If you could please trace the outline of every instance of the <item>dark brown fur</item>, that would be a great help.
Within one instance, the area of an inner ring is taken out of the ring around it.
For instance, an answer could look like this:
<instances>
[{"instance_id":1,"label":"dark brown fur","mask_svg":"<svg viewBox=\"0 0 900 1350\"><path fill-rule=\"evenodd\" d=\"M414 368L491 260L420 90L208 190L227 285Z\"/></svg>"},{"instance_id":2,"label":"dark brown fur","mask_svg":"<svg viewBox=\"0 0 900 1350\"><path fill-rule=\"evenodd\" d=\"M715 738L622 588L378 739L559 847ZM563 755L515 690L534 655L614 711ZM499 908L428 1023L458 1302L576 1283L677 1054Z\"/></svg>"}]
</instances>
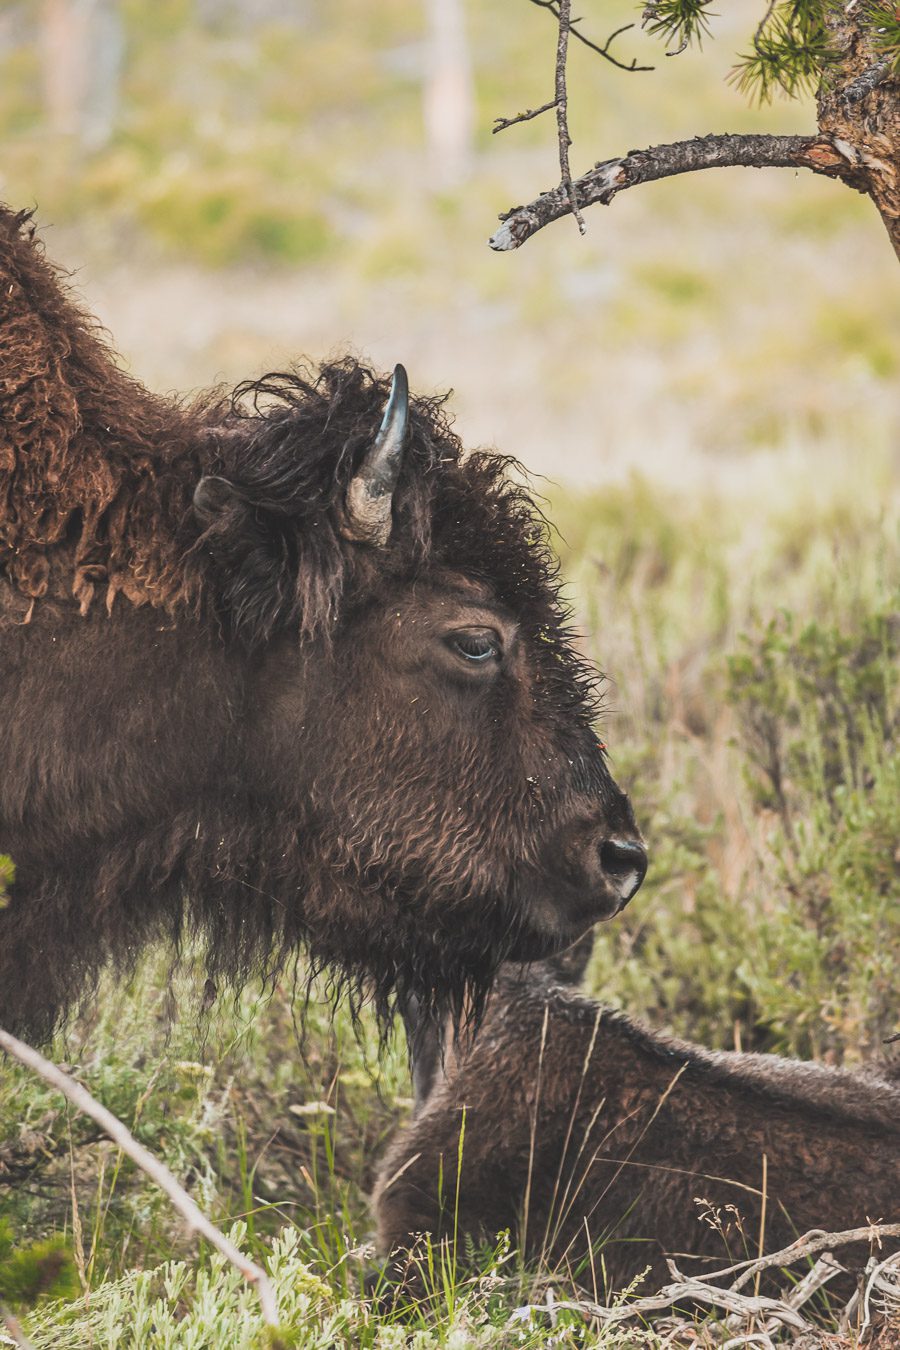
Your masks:
<instances>
[{"instance_id":1,"label":"dark brown fur","mask_svg":"<svg viewBox=\"0 0 900 1350\"><path fill-rule=\"evenodd\" d=\"M300 946L389 1011L392 999L459 1008L467 988L484 992L500 959L552 952L619 903L598 860L604 838L636 835L629 805L615 786L590 725L597 710L594 676L573 648L543 518L500 456L463 453L439 398L415 398L387 548L348 542L342 532L345 493L379 425L389 383L351 358L242 385L232 401L213 393L189 404L153 395L125 375L46 261L26 216L0 210L0 847L18 866L10 907L0 912L0 1024L44 1036L107 960L127 968L150 937L204 935L213 977L271 970ZM505 656L489 678L473 678L447 644L455 624L502 632ZM232 485L214 510L194 511L192 494L204 474Z\"/></svg>"},{"instance_id":2,"label":"dark brown fur","mask_svg":"<svg viewBox=\"0 0 900 1350\"><path fill-rule=\"evenodd\" d=\"M765 1055L712 1052L645 1029L631 1019L553 985L546 976L502 974L476 1042L435 1084L425 1106L393 1143L380 1169L375 1201L380 1245L385 1255L415 1245L415 1234L447 1235L454 1222L459 1136L465 1107L462 1174L459 1189L458 1231L492 1239L507 1228L532 1259L543 1258L591 1287L590 1248L594 1246L594 1271L608 1291L623 1287L649 1266L651 1283L667 1279L664 1256L677 1253L682 1270L698 1273L757 1253L766 1159L765 1249L775 1251L812 1227L838 1231L873 1221L900 1222L900 1087L883 1079ZM729 1231L727 1239L701 1215L717 1207ZM742 1234L728 1206L741 1212ZM443 1208L437 1184L442 1169Z\"/></svg>"}]
</instances>

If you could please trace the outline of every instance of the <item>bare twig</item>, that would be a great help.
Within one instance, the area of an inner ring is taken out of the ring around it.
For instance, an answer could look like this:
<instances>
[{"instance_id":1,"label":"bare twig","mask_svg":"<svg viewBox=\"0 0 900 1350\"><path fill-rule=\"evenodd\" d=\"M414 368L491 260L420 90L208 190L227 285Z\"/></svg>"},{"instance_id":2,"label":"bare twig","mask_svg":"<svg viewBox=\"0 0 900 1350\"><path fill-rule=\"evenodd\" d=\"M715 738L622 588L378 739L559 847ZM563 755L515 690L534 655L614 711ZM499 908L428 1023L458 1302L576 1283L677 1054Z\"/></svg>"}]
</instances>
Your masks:
<instances>
[{"instance_id":1,"label":"bare twig","mask_svg":"<svg viewBox=\"0 0 900 1350\"><path fill-rule=\"evenodd\" d=\"M572 191L578 210L594 204L608 205L619 192L637 185L684 173L723 167L773 167L804 168L833 177L849 177L851 165L841 147L829 137L814 135L719 134L706 136L632 152L619 158L602 161L572 183ZM569 192L563 183L557 188L541 195L527 205L515 208L500 217L503 223L488 242L492 248L501 252L515 249L548 224L573 211Z\"/></svg>"},{"instance_id":2,"label":"bare twig","mask_svg":"<svg viewBox=\"0 0 900 1350\"><path fill-rule=\"evenodd\" d=\"M635 57L629 64L622 62L612 55L610 48L617 37L634 27L633 23L625 24L613 31L602 46L589 39L578 27L580 20L570 21L569 29L572 35L585 46L619 69L628 72L648 72L654 70L653 66L638 65ZM560 0L530 0L536 6L546 9L559 19L560 15Z\"/></svg>"},{"instance_id":3,"label":"bare twig","mask_svg":"<svg viewBox=\"0 0 900 1350\"><path fill-rule=\"evenodd\" d=\"M765 56L761 43L763 33L770 20L775 7L776 0L769 0L766 9L756 29L753 40L753 46L758 55Z\"/></svg>"},{"instance_id":4,"label":"bare twig","mask_svg":"<svg viewBox=\"0 0 900 1350\"><path fill-rule=\"evenodd\" d=\"M8 1332L11 1340L7 1341L3 1337L4 1343L13 1344L21 1350L35 1350L26 1336L19 1322L5 1304L0 1303L0 1319Z\"/></svg>"},{"instance_id":5,"label":"bare twig","mask_svg":"<svg viewBox=\"0 0 900 1350\"><path fill-rule=\"evenodd\" d=\"M862 1300L863 1318L860 1328L860 1337L862 1338L870 1325L872 1316L872 1296L876 1291L895 1300L900 1294L900 1253L896 1252L876 1263L868 1272ZM888 1282L885 1277L889 1272L896 1277Z\"/></svg>"},{"instance_id":6,"label":"bare twig","mask_svg":"<svg viewBox=\"0 0 900 1350\"><path fill-rule=\"evenodd\" d=\"M762 1257L764 1250L767 1212L768 1192L768 1161L767 1154L763 1151L762 1158L762 1193L757 1256ZM759 1294L759 1278L760 1272L757 1272L754 1284L754 1296Z\"/></svg>"},{"instance_id":7,"label":"bare twig","mask_svg":"<svg viewBox=\"0 0 900 1350\"><path fill-rule=\"evenodd\" d=\"M510 118L496 118L492 130L493 135L512 126L533 119L555 107L557 102L556 98L535 109L529 109Z\"/></svg>"},{"instance_id":8,"label":"bare twig","mask_svg":"<svg viewBox=\"0 0 900 1350\"><path fill-rule=\"evenodd\" d=\"M566 70L569 37L570 33L596 53L620 69L630 71L649 70L653 67L639 67L635 58L627 66L612 56L610 49L614 39L635 25L627 23L612 32L602 47L589 39L577 29L578 20L571 20L571 0L530 0L539 7L549 10L558 19L558 36L555 69L555 98L536 109L529 109L510 118L496 118L493 129L494 134L509 127L535 118L552 108L556 108L560 172L560 185L568 205L568 212L574 216L581 234L585 234L586 228L574 190L569 160L569 149L572 143L568 128Z\"/></svg>"},{"instance_id":9,"label":"bare twig","mask_svg":"<svg viewBox=\"0 0 900 1350\"><path fill-rule=\"evenodd\" d=\"M664 1286L657 1294L610 1306L588 1301L553 1302L555 1311L569 1310L597 1320L608 1326L648 1313L662 1310L684 1301L722 1309L732 1318L753 1319L763 1328L755 1342L739 1337L732 1339L729 1344L771 1344L771 1335L779 1325L800 1332L812 1332L813 1328L798 1312L797 1307L836 1272L832 1265L820 1262L796 1290L781 1299L742 1293L742 1289L761 1269L786 1266L823 1250L864 1241L880 1243L884 1237L900 1237L900 1223L875 1225L834 1233L811 1231L786 1248L762 1258L745 1261L705 1275L685 1277L671 1261L667 1262L674 1281ZM875 1266L868 1277L870 1290L879 1288L885 1274L900 1257L899 1253ZM727 1289L712 1283L735 1275L739 1276ZM547 1308L533 1305L533 1311L546 1312ZM518 1309L515 1317L520 1318L525 1309Z\"/></svg>"},{"instance_id":10,"label":"bare twig","mask_svg":"<svg viewBox=\"0 0 900 1350\"><path fill-rule=\"evenodd\" d=\"M858 1242L879 1242L886 1237L900 1237L900 1223L875 1224L834 1233L812 1230L801 1237L787 1247L764 1257L738 1263L727 1268L694 1277L701 1281L720 1280L732 1275L738 1275L731 1288L739 1290L753 1278L758 1270L779 1266L787 1266L832 1247L843 1246Z\"/></svg>"},{"instance_id":11,"label":"bare twig","mask_svg":"<svg viewBox=\"0 0 900 1350\"><path fill-rule=\"evenodd\" d=\"M566 66L570 19L571 0L559 0L558 11L559 16L558 39L555 73L555 102L557 121L561 186L566 194L570 210L576 221L579 231L583 236L586 227L577 202L569 165L569 150L571 139L568 129L567 112Z\"/></svg>"},{"instance_id":12,"label":"bare twig","mask_svg":"<svg viewBox=\"0 0 900 1350\"><path fill-rule=\"evenodd\" d=\"M651 2L646 4L642 12L642 28L646 28L652 24L656 27L659 23L658 5ZM664 52L667 58L679 56L688 48L690 40L689 30L685 28L680 42L677 48Z\"/></svg>"},{"instance_id":13,"label":"bare twig","mask_svg":"<svg viewBox=\"0 0 900 1350\"><path fill-rule=\"evenodd\" d=\"M762 1296L754 1297L708 1285L695 1278L682 1277L660 1289L658 1294L611 1306L606 1306L588 1301L555 1301L554 1306L557 1311L568 1310L593 1318L608 1326L651 1312L662 1310L685 1301L721 1309L729 1313L765 1320L774 1319L797 1331L809 1331L812 1327L799 1313L780 1300ZM534 1306L535 1311L548 1312L547 1308Z\"/></svg>"},{"instance_id":14,"label":"bare twig","mask_svg":"<svg viewBox=\"0 0 900 1350\"><path fill-rule=\"evenodd\" d=\"M845 1268L835 1259L831 1253L826 1251L815 1264L783 1297L784 1305L798 1310L820 1289L839 1274L846 1273ZM777 1323L769 1321L760 1330L762 1335L769 1339L769 1333L773 1334L778 1330ZM736 1319L730 1317L729 1324ZM754 1286L754 1294L758 1290Z\"/></svg>"},{"instance_id":15,"label":"bare twig","mask_svg":"<svg viewBox=\"0 0 900 1350\"><path fill-rule=\"evenodd\" d=\"M826 1250L811 1269L785 1294L784 1300L790 1307L799 1308L812 1297L815 1293L838 1275L846 1272L845 1268L836 1260L831 1252Z\"/></svg>"},{"instance_id":16,"label":"bare twig","mask_svg":"<svg viewBox=\"0 0 900 1350\"><path fill-rule=\"evenodd\" d=\"M0 1048L61 1092L80 1111L95 1121L127 1156L166 1194L186 1222L189 1232L198 1233L238 1269L245 1279L257 1288L265 1322L274 1328L278 1325L277 1307L273 1288L265 1271L249 1259L218 1229L211 1223L166 1167L136 1140L124 1124L103 1106L81 1085L34 1049L0 1028Z\"/></svg>"}]
</instances>

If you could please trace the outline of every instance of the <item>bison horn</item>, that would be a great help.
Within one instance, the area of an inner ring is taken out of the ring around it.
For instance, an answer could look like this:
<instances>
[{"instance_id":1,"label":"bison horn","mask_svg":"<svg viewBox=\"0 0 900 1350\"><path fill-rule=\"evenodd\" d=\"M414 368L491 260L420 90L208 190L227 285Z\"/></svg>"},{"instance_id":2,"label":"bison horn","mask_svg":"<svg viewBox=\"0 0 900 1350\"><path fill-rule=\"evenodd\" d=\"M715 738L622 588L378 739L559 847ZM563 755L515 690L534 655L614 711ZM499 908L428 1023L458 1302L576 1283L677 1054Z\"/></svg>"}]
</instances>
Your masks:
<instances>
[{"instance_id":1,"label":"bison horn","mask_svg":"<svg viewBox=\"0 0 900 1350\"><path fill-rule=\"evenodd\" d=\"M346 493L343 532L347 538L379 547L386 546L390 536L392 523L392 499L401 468L408 423L409 398L407 373L399 363L394 370L390 394L376 439L350 483Z\"/></svg>"},{"instance_id":2,"label":"bison horn","mask_svg":"<svg viewBox=\"0 0 900 1350\"><path fill-rule=\"evenodd\" d=\"M235 489L229 481L221 477L213 475L205 475L199 481L193 494L193 505L196 516L205 529L235 502Z\"/></svg>"}]
</instances>

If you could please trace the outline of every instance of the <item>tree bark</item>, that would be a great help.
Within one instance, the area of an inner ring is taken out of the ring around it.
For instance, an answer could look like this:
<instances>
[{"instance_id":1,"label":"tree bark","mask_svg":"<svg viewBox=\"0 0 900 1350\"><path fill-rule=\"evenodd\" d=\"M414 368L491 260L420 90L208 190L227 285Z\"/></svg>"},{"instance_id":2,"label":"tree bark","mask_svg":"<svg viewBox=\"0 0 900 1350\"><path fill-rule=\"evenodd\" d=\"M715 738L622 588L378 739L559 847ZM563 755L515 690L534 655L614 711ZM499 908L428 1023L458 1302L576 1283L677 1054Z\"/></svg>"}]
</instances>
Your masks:
<instances>
[{"instance_id":1,"label":"tree bark","mask_svg":"<svg viewBox=\"0 0 900 1350\"><path fill-rule=\"evenodd\" d=\"M871 197L879 212L898 258L900 258L900 78L891 68L890 62L873 46L871 33L864 27L865 6L833 3L826 10L826 22L837 59L822 81L817 98L818 125L821 133L847 153L847 159L853 161L844 179Z\"/></svg>"},{"instance_id":2,"label":"tree bark","mask_svg":"<svg viewBox=\"0 0 900 1350\"><path fill-rule=\"evenodd\" d=\"M804 168L848 181L857 164L854 157L846 158L843 148L818 135L721 135L712 135L631 152L619 158L603 161L572 183L574 197L580 209L596 203L608 205L618 192L633 186L671 176L717 167L775 167ZM493 249L504 252L518 247L544 226L571 212L570 194L563 185L502 216L503 223L488 242ZM853 181L852 185L866 192L864 184Z\"/></svg>"}]
</instances>

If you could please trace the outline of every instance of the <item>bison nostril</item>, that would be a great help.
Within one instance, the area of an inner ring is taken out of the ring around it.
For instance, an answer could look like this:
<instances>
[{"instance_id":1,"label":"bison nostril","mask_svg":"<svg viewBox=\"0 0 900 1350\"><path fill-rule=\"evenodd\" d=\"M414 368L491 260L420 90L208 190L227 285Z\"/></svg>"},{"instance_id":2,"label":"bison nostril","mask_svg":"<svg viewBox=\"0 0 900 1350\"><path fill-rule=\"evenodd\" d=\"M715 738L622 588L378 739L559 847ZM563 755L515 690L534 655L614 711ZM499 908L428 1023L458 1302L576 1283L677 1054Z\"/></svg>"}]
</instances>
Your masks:
<instances>
[{"instance_id":1,"label":"bison nostril","mask_svg":"<svg viewBox=\"0 0 900 1350\"><path fill-rule=\"evenodd\" d=\"M619 891L622 898L623 904L628 902L638 890L646 874L648 862L646 850L642 845L634 841L612 839L604 842L600 849L600 861L604 871Z\"/></svg>"}]
</instances>

